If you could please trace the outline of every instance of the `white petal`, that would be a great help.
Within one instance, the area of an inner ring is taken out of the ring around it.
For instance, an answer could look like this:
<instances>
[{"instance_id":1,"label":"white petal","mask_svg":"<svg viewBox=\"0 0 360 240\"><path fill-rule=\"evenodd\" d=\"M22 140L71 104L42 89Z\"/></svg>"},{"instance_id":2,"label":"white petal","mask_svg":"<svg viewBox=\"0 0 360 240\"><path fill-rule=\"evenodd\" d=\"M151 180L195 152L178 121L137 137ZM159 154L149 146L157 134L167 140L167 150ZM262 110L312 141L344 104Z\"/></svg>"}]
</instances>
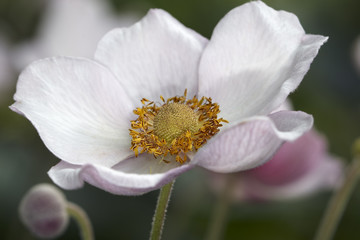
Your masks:
<instances>
[{"instance_id":1,"label":"white petal","mask_svg":"<svg viewBox=\"0 0 360 240\"><path fill-rule=\"evenodd\" d=\"M257 115L266 115L280 106L287 96L291 92L298 86L321 46L328 39L322 36L306 35L296 16L290 13L282 11L276 11L259 1L253 1L232 10L221 20L215 29L211 39L204 51L200 64L200 73L199 95L213 98L215 102L219 103L222 117L230 121L230 125L235 124L245 118Z\"/></svg>"},{"instance_id":2,"label":"white petal","mask_svg":"<svg viewBox=\"0 0 360 240\"><path fill-rule=\"evenodd\" d=\"M14 110L25 115L35 126L45 144L56 156L65 161L76 164L89 163L94 163L111 166L134 153L129 150L130 144L129 128L133 108L126 94L118 82L109 70L101 65L91 60L76 58L57 57L38 61L33 63L20 75L15 96L15 103L10 107Z\"/></svg>"},{"instance_id":3,"label":"white petal","mask_svg":"<svg viewBox=\"0 0 360 240\"><path fill-rule=\"evenodd\" d=\"M210 140L204 147L200 148L194 158L193 163L213 171L222 173L229 172L234 172L249 169L258 166L271 158L275 152L280 146L284 140L294 140L310 129L312 125L313 121L312 117L302 112L285 111L272 114L268 117L257 117L247 120L221 132Z\"/></svg>"},{"instance_id":4,"label":"white petal","mask_svg":"<svg viewBox=\"0 0 360 240\"><path fill-rule=\"evenodd\" d=\"M278 136L280 138L287 141L293 141L301 136L306 132L312 128L313 124L313 118L312 116L300 111L281 111L270 114L269 116L273 122L275 126L276 133Z\"/></svg>"},{"instance_id":5,"label":"white petal","mask_svg":"<svg viewBox=\"0 0 360 240\"><path fill-rule=\"evenodd\" d=\"M158 9L153 9L139 22L129 28L119 29L115 29L107 34L99 43L95 58L99 61L110 67L129 94L131 98L138 102L143 97L155 101L160 101L160 95L166 98L172 97L176 95L182 95L186 87L190 96L197 94L198 78L198 65L199 59L207 40L195 32L185 27L165 11Z\"/></svg>"},{"instance_id":6,"label":"white petal","mask_svg":"<svg viewBox=\"0 0 360 240\"><path fill-rule=\"evenodd\" d=\"M94 164L78 165L74 165L64 162L60 162L59 164L51 168L48 173L51 179L62 188L67 189L76 189L82 187L85 181L86 182L99 188L114 194L125 195L139 195L159 188L173 180L180 174L189 170L195 166L193 165L183 165L179 167L170 169L166 172L150 174L139 174L122 172L121 169L114 169Z\"/></svg>"}]
</instances>

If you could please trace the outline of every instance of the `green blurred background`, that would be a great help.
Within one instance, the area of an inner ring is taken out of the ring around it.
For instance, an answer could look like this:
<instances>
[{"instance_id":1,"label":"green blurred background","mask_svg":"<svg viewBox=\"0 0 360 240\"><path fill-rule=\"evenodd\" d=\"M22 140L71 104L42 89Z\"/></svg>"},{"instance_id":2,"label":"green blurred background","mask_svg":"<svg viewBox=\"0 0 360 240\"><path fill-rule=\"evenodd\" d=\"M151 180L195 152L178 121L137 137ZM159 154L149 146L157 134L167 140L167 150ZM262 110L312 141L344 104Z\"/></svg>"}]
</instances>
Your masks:
<instances>
[{"instance_id":1,"label":"green blurred background","mask_svg":"<svg viewBox=\"0 0 360 240\"><path fill-rule=\"evenodd\" d=\"M295 13L299 18L306 32L330 36L329 41L323 46L297 91L291 95L295 108L313 114L316 128L327 136L330 150L333 154L342 157L347 164L351 158L351 144L360 134L360 72L356 71L352 59L352 48L354 41L360 32L360 1L348 0L267 0L267 4L276 9L280 9ZM22 225L17 214L17 207L23 194L34 184L50 181L46 173L50 167L57 163L58 159L49 152L40 139L35 129L29 121L9 110L15 90L16 79L19 72L15 69L10 76L9 87L1 91L0 112L0 239L34 239ZM303 240L312 239L316 230L331 193L322 191L311 196L296 200L266 203L252 203L234 204L231 208L224 239L256 239L277 240L286 239ZM67 198L83 207L88 213L94 225L97 239L147 239L158 192L156 191L137 197L116 196L87 185L83 188L75 191L65 191ZM207 173L199 168L179 176L176 183L169 209L163 239L203 239L216 201L207 184ZM209 38L215 25L227 12L246 1L224 0L105 0L116 14L134 13L138 18L144 15L149 8L162 8L169 12L182 23ZM8 55L12 54L20 43L34 38L49 4L49 0L0 0L0 36L8 42ZM360 187L357 186L335 236L336 240L351 239L360 239ZM76 224L71 222L69 229L60 239L79 239Z\"/></svg>"}]
</instances>

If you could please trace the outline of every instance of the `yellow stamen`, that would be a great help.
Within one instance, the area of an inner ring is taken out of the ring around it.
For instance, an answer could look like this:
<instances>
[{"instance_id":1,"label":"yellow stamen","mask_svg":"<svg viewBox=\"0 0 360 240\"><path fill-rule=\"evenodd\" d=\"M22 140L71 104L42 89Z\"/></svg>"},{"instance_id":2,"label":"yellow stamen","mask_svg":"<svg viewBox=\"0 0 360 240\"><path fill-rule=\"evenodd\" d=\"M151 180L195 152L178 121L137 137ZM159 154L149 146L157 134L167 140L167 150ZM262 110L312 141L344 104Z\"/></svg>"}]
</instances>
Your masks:
<instances>
[{"instance_id":1,"label":"yellow stamen","mask_svg":"<svg viewBox=\"0 0 360 240\"><path fill-rule=\"evenodd\" d=\"M192 99L186 99L187 90L185 90L184 95L179 97L173 97L166 100L160 95L160 98L164 104L159 106L145 98L141 99L142 107L134 110L134 114L138 115L137 119L131 122L130 134L132 138L131 143L131 148L137 157L139 153L147 152L155 157L161 156L161 161L168 163L170 161L163 159L169 154L175 156L175 160L181 164L187 161L186 153L192 151L196 151L212 137L218 132L222 122L229 122L221 118L219 120L216 115L220 112L218 104L212 102L211 98L202 97L199 101L195 95Z\"/></svg>"}]
</instances>

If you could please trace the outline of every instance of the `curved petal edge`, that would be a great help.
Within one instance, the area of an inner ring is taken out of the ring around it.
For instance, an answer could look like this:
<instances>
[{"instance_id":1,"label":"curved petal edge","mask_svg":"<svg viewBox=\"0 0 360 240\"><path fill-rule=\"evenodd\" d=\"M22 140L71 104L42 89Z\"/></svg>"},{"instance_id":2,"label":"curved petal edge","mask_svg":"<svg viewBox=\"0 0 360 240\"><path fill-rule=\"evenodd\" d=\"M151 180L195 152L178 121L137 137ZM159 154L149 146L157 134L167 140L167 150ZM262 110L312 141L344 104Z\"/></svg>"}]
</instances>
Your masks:
<instances>
[{"instance_id":1,"label":"curved petal edge","mask_svg":"<svg viewBox=\"0 0 360 240\"><path fill-rule=\"evenodd\" d=\"M58 164L49 170L48 174L54 183L65 189L71 190L83 187L84 183L85 182L111 193L119 195L140 195L159 188L175 179L179 175L189 170L195 166L193 165L184 165L161 174L141 174L125 173L106 167L94 164L76 165L70 164L62 161Z\"/></svg>"}]
</instances>

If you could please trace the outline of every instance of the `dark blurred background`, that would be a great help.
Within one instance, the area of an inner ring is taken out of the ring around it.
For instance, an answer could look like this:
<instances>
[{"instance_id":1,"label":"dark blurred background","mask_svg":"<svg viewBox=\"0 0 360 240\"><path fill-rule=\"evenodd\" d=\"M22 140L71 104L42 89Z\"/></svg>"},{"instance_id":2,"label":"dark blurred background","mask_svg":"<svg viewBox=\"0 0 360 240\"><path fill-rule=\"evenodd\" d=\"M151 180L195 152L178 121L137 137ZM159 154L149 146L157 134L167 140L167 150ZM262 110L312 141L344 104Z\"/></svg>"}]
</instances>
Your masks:
<instances>
[{"instance_id":1,"label":"dark blurred background","mask_svg":"<svg viewBox=\"0 0 360 240\"><path fill-rule=\"evenodd\" d=\"M44 22L56 21L48 18L56 13L49 14L51 0L0 0L0 60L0 166L0 239L35 239L19 221L17 207L24 193L35 184L43 182L51 182L47 174L48 169L57 163L58 159L49 152L40 139L35 129L29 121L9 110L18 74L31 58L28 52L41 47L41 38L53 38L55 48L60 47L69 27L68 39L71 38L71 25L83 17L82 8L78 9L74 6L64 26L60 26L61 20L52 26L44 27ZM329 150L333 154L341 157L346 164L351 160L351 144L360 134L360 70L357 72L353 59L353 45L360 32L360 2L352 0L301 0L266 0L267 4L276 9L280 9L295 13L299 18L306 32L329 36L329 40L321 49L299 88L290 96L296 109L306 111L314 116L316 128L328 138ZM264 203L245 203L232 205L224 238L229 239L305 240L312 239L317 228L325 207L331 195L330 191L321 191L310 196L295 200ZM116 196L87 185L83 188L75 191L64 191L68 199L82 206L88 213L94 225L97 239L147 239L158 193L156 191L137 197ZM168 212L163 239L203 239L216 201L216 196L209 190L206 171L199 169L182 174L177 180ZM110 10L112 20L119 21L119 26L126 26L138 20L151 8L162 8L169 12L182 23L209 38L216 23L230 10L247 1L220 0L101 0ZM360 187L357 187L351 199L335 236L336 240L349 239L360 239L359 227L360 217ZM60 239L79 239L76 224L71 222L69 229ZM64 28L58 36L45 36L47 30L55 34L57 27Z\"/></svg>"}]
</instances>

